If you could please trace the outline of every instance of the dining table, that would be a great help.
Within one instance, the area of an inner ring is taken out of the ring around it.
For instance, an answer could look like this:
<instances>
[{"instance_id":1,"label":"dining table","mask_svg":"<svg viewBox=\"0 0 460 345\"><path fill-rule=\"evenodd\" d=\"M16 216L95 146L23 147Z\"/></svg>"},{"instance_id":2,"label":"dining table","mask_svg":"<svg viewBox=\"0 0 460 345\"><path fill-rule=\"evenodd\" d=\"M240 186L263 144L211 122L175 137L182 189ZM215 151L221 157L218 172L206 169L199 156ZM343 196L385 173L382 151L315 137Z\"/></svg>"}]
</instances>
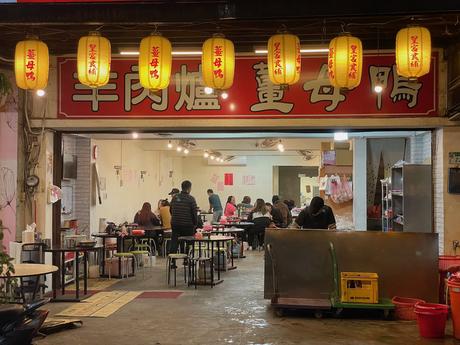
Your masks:
<instances>
[{"instance_id":1,"label":"dining table","mask_svg":"<svg viewBox=\"0 0 460 345\"><path fill-rule=\"evenodd\" d=\"M53 263L58 263L60 270L53 273L53 295L52 302L79 302L84 298L88 297L88 267L89 253L92 252L97 253L103 250L103 247L99 245L93 246L72 247L60 246L53 246L45 248L44 251L52 253L53 259ZM74 274L75 288L75 298L66 294L65 289L66 282L65 278L66 274L66 263L67 259L66 254L71 253L73 257L75 270ZM79 264L80 254L83 262L83 296L80 292L80 262ZM60 285L61 294L58 297L58 286ZM58 283L60 277L60 284Z\"/></svg>"},{"instance_id":2,"label":"dining table","mask_svg":"<svg viewBox=\"0 0 460 345\"><path fill-rule=\"evenodd\" d=\"M102 246L104 255L102 255L102 268L101 277L108 277L106 270L105 255L107 251L107 239L116 239L116 250L118 253L125 252L125 240L130 239L136 241L140 239L152 238L152 232L160 232L167 233L170 229L159 226L155 226L149 229L143 229L145 234L131 234L111 233L103 232L99 233L95 233L90 236L96 238L100 238L102 241ZM114 275L111 277L117 278L121 278L121 275ZM121 268L119 268L119 272L121 272Z\"/></svg>"},{"instance_id":3,"label":"dining table","mask_svg":"<svg viewBox=\"0 0 460 345\"><path fill-rule=\"evenodd\" d=\"M236 258L245 258L244 253L243 243L245 236L246 229L235 227L226 228L228 227L219 227L213 226L212 230L210 231L202 231L203 235L224 235L233 236L238 243L239 240L240 249L239 253ZM231 257L232 259L232 267L234 266L233 263L233 259L235 258L233 254L233 247L232 249Z\"/></svg>"},{"instance_id":4,"label":"dining table","mask_svg":"<svg viewBox=\"0 0 460 345\"><path fill-rule=\"evenodd\" d=\"M13 264L13 271L8 272L7 266L5 265L2 266L2 271L0 274L0 279L7 280L16 279L20 279L20 285L19 289L23 302L26 303L26 299L24 289L24 278L35 278L34 283L32 294L32 302L34 301L39 288L41 276L57 272L59 268L56 265L42 264L24 263L22 264Z\"/></svg>"},{"instance_id":5,"label":"dining table","mask_svg":"<svg viewBox=\"0 0 460 345\"><path fill-rule=\"evenodd\" d=\"M187 252L191 246L191 259L198 258L206 257L210 259L211 265L211 280L209 284L208 284L206 280L201 285L210 285L212 287L223 282L223 279L221 279L221 263L220 261L221 257L220 253L220 249L225 247L225 242L233 242L234 236L212 235L210 236L197 237L195 236L182 236L177 239L185 243L186 243ZM217 258L217 280L214 279L214 254L214 248L216 248L218 253ZM191 286L194 282L196 286L197 285L196 281L197 277L194 278L188 282ZM236 270L236 265L231 268ZM198 245L198 249L196 249L196 245ZM206 244L203 247L202 244Z\"/></svg>"}]
</instances>

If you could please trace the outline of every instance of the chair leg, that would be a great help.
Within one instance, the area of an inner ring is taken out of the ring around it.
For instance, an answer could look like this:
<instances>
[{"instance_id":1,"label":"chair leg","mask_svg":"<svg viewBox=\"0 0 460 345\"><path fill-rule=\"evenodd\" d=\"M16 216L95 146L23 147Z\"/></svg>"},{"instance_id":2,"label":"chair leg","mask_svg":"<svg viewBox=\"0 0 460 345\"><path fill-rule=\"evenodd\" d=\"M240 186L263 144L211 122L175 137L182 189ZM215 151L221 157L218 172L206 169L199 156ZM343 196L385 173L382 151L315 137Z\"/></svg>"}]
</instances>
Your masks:
<instances>
[{"instance_id":1,"label":"chair leg","mask_svg":"<svg viewBox=\"0 0 460 345\"><path fill-rule=\"evenodd\" d=\"M176 283L177 273L177 264L175 260L174 261L174 287L178 286L177 285Z\"/></svg>"},{"instance_id":2,"label":"chair leg","mask_svg":"<svg viewBox=\"0 0 460 345\"><path fill-rule=\"evenodd\" d=\"M171 261L169 257L168 256L166 264L167 266L167 281L169 287L170 284L170 271L171 267L170 262Z\"/></svg>"},{"instance_id":3,"label":"chair leg","mask_svg":"<svg viewBox=\"0 0 460 345\"><path fill-rule=\"evenodd\" d=\"M184 259L183 262L184 278L184 283L187 283L187 274L186 269L187 259Z\"/></svg>"}]
</instances>

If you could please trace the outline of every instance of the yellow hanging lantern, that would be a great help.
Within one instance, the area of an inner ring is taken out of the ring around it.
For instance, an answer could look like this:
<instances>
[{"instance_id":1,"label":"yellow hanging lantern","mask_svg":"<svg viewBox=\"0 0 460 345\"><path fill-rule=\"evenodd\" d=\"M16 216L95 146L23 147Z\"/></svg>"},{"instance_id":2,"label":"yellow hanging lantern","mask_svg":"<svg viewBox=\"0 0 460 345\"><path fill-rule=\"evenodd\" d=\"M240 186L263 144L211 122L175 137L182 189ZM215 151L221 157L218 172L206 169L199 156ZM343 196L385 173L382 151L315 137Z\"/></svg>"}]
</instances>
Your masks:
<instances>
[{"instance_id":1,"label":"yellow hanging lantern","mask_svg":"<svg viewBox=\"0 0 460 345\"><path fill-rule=\"evenodd\" d=\"M224 36L220 34L216 34L211 38L207 39L203 44L202 49L202 74L203 84L208 87L219 90L223 90L228 89L232 86L234 77L235 61L234 44L229 40L224 38Z\"/></svg>"},{"instance_id":2,"label":"yellow hanging lantern","mask_svg":"<svg viewBox=\"0 0 460 345\"><path fill-rule=\"evenodd\" d=\"M47 45L34 36L30 36L25 40L17 43L15 51L15 59L14 63L15 67L15 77L17 86L22 89L42 89L46 88L48 82L49 68L49 54Z\"/></svg>"},{"instance_id":3,"label":"yellow hanging lantern","mask_svg":"<svg viewBox=\"0 0 460 345\"><path fill-rule=\"evenodd\" d=\"M109 40L101 36L99 32L90 32L88 36L81 37L78 44L77 61L78 78L81 83L90 87L95 88L106 85L108 83L110 76L111 52L111 46Z\"/></svg>"},{"instance_id":4,"label":"yellow hanging lantern","mask_svg":"<svg viewBox=\"0 0 460 345\"><path fill-rule=\"evenodd\" d=\"M429 30L423 27L414 26L402 29L397 33L396 40L396 59L397 73L401 76L414 80L430 72L431 52L431 38Z\"/></svg>"},{"instance_id":5,"label":"yellow hanging lantern","mask_svg":"<svg viewBox=\"0 0 460 345\"><path fill-rule=\"evenodd\" d=\"M282 34L278 34L271 37L268 42L268 67L269 77L272 83L285 86L294 84L299 81L301 70L301 65L300 42L298 37L291 34L284 33Z\"/></svg>"},{"instance_id":6,"label":"yellow hanging lantern","mask_svg":"<svg viewBox=\"0 0 460 345\"><path fill-rule=\"evenodd\" d=\"M356 87L360 84L362 74L363 54L362 43L359 39L348 34L345 34L332 39L329 45L328 64L328 75L331 85L338 88L352 89Z\"/></svg>"},{"instance_id":7,"label":"yellow hanging lantern","mask_svg":"<svg viewBox=\"0 0 460 345\"><path fill-rule=\"evenodd\" d=\"M167 88L169 84L170 80L172 61L172 49L170 41L158 34L153 34L148 37L143 38L140 44L139 55L139 77L141 85L146 89L159 90Z\"/></svg>"}]
</instances>

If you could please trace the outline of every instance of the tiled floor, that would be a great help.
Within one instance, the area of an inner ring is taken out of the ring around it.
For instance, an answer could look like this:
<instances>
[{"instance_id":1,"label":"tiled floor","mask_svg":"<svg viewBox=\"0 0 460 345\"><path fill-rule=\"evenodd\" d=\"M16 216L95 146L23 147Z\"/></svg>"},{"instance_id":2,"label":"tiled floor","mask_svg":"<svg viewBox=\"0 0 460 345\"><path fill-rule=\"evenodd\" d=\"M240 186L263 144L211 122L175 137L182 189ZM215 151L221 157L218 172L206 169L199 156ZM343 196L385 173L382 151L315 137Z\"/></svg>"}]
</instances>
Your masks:
<instances>
[{"instance_id":1,"label":"tiled floor","mask_svg":"<svg viewBox=\"0 0 460 345\"><path fill-rule=\"evenodd\" d=\"M39 345L101 344L164 345L194 344L199 345L230 344L262 344L266 345L303 344L349 345L356 344L378 345L397 344L455 344L449 324L447 331L449 335L445 340L427 340L419 338L416 322L381 321L377 318L368 320L358 316L341 319L327 318L318 320L308 313L292 313L281 318L275 315L268 301L263 299L263 254L259 252L247 252L247 258L237 261L238 269L223 274L224 282L212 289L208 287L191 288L178 284L176 290L185 292L176 298L162 298L158 295L153 298L137 298L109 317L101 319L85 317L83 327L79 329L63 331L38 341ZM121 281L109 288L119 290L167 290L164 261L158 260L155 267L146 271L146 280L140 276ZM69 305L65 303L48 305L52 315Z\"/></svg>"}]
</instances>

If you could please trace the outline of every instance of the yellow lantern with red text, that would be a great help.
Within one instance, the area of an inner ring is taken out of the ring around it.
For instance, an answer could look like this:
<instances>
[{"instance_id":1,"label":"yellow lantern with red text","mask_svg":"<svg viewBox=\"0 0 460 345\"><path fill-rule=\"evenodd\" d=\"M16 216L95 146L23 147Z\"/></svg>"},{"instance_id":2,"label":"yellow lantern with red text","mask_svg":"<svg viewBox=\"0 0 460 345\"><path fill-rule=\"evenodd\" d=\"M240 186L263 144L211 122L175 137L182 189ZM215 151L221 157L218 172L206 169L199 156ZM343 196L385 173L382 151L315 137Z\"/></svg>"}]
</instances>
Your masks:
<instances>
[{"instance_id":1,"label":"yellow lantern with red text","mask_svg":"<svg viewBox=\"0 0 460 345\"><path fill-rule=\"evenodd\" d=\"M268 71L270 80L274 84L286 86L294 84L299 81L301 70L301 65L300 42L298 37L291 34L284 33L282 34L278 34L271 37L268 42Z\"/></svg>"},{"instance_id":2,"label":"yellow lantern with red text","mask_svg":"<svg viewBox=\"0 0 460 345\"><path fill-rule=\"evenodd\" d=\"M171 69L172 63L172 47L170 41L158 34L153 34L148 37L146 37L141 40L139 52L139 79L142 86L147 89L154 90L159 90L167 88L170 82Z\"/></svg>"},{"instance_id":3,"label":"yellow lantern with red text","mask_svg":"<svg viewBox=\"0 0 460 345\"><path fill-rule=\"evenodd\" d=\"M430 72L431 54L431 36L429 30L423 27L415 26L402 29L397 33L396 40L396 63L398 75L414 80Z\"/></svg>"},{"instance_id":4,"label":"yellow lantern with red text","mask_svg":"<svg viewBox=\"0 0 460 345\"><path fill-rule=\"evenodd\" d=\"M222 35L217 34L213 37L208 39L203 43L202 50L202 74L203 84L208 87L219 90L224 90L228 89L232 86L234 78L235 62L234 44Z\"/></svg>"},{"instance_id":5,"label":"yellow lantern with red text","mask_svg":"<svg viewBox=\"0 0 460 345\"><path fill-rule=\"evenodd\" d=\"M356 87L360 84L362 74L363 54L362 44L359 39L348 34L345 34L332 39L329 45L328 62L328 74L329 80L332 86L340 88L352 89Z\"/></svg>"},{"instance_id":6,"label":"yellow lantern with red text","mask_svg":"<svg viewBox=\"0 0 460 345\"><path fill-rule=\"evenodd\" d=\"M16 46L14 63L16 84L20 89L43 89L47 87L49 72L49 53L47 45L34 36L29 36L26 40L18 42Z\"/></svg>"},{"instance_id":7,"label":"yellow lantern with red text","mask_svg":"<svg viewBox=\"0 0 460 345\"><path fill-rule=\"evenodd\" d=\"M103 86L107 84L110 78L111 52L111 45L108 39L101 36L99 32L90 32L88 36L81 37L78 44L77 59L77 66L78 78L81 83L92 88L95 88Z\"/></svg>"}]
</instances>

